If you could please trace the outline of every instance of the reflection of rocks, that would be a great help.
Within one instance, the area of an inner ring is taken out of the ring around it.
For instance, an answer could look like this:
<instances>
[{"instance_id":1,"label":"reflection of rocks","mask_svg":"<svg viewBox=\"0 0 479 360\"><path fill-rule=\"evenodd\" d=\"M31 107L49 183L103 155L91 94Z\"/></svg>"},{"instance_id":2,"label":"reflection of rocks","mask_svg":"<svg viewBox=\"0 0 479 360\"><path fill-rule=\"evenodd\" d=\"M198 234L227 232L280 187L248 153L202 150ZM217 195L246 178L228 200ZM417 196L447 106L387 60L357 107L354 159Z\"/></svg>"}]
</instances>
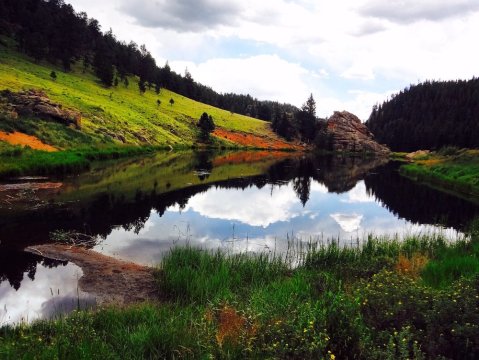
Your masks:
<instances>
[{"instance_id":1,"label":"reflection of rocks","mask_svg":"<svg viewBox=\"0 0 479 360\"><path fill-rule=\"evenodd\" d=\"M19 115L24 115L29 116L33 115L42 119L48 119L59 122L65 125L72 125L78 129L81 129L81 115L79 112L62 108L62 105L52 102L43 91L31 90L16 93L6 90L1 93L1 97L5 98L7 103L6 108L11 111Z\"/></svg>"},{"instance_id":2,"label":"reflection of rocks","mask_svg":"<svg viewBox=\"0 0 479 360\"><path fill-rule=\"evenodd\" d=\"M156 281L153 275L154 269L115 259L84 248L61 245L49 244L51 245L40 245L27 248L27 251L54 259L71 261L82 268L84 274L79 281L79 286L81 290L95 296L98 304L125 304L149 300L154 300L158 298Z\"/></svg>"},{"instance_id":3,"label":"reflection of rocks","mask_svg":"<svg viewBox=\"0 0 479 360\"><path fill-rule=\"evenodd\" d=\"M350 157L342 157L334 156L330 158L329 165L326 171L322 172L322 180L330 192L340 193L348 191L354 187L358 181L362 179L368 172L388 162L390 160L385 157L370 158Z\"/></svg>"},{"instance_id":4,"label":"reflection of rocks","mask_svg":"<svg viewBox=\"0 0 479 360\"><path fill-rule=\"evenodd\" d=\"M327 134L328 134L330 150L337 152L368 153L373 153L379 155L387 155L391 152L387 147L376 142L372 134L362 122L354 115L346 111L340 112L336 111L333 115L327 122L326 127Z\"/></svg>"}]
</instances>

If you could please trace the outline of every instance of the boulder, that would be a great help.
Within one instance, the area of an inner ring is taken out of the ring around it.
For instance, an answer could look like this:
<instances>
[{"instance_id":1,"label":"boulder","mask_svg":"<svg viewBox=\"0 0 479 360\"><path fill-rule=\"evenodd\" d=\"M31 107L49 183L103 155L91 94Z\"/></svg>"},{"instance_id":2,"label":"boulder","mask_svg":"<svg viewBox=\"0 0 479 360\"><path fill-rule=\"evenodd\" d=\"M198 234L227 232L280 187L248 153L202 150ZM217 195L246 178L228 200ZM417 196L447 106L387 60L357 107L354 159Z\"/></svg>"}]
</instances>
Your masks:
<instances>
[{"instance_id":1,"label":"boulder","mask_svg":"<svg viewBox=\"0 0 479 360\"><path fill-rule=\"evenodd\" d=\"M326 130L328 138L330 151L339 152L364 153L370 153L383 156L384 155L388 155L390 152L389 148L376 142L373 135L357 116L346 111L338 112L337 110L326 122Z\"/></svg>"},{"instance_id":2,"label":"boulder","mask_svg":"<svg viewBox=\"0 0 479 360\"><path fill-rule=\"evenodd\" d=\"M68 109L63 109L61 104L53 103L43 91L35 90L21 91L17 93L6 90L1 93L1 96L5 99L7 104L6 107L21 115L34 116L43 119L59 122L67 126L71 125L78 129L81 129L81 114L76 111Z\"/></svg>"}]
</instances>

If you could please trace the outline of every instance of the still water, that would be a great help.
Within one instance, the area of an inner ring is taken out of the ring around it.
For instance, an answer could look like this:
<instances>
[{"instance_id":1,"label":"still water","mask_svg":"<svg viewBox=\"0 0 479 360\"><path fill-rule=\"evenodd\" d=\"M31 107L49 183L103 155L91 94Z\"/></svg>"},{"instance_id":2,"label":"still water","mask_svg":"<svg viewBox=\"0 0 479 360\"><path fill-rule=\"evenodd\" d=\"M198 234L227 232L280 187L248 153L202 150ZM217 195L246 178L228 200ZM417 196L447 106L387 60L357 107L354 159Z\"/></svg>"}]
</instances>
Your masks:
<instances>
[{"instance_id":1,"label":"still water","mask_svg":"<svg viewBox=\"0 0 479 360\"><path fill-rule=\"evenodd\" d=\"M417 184L399 175L396 164L379 160L337 157L319 157L286 153L250 152L215 154L211 153L171 152L148 157L98 165L86 174L60 179L25 178L12 180L0 185L0 325L56 315L78 307L93 306L94 299L82 293L77 284L82 270L70 263L46 259L39 255L22 252L26 246L50 242L53 230L73 231L95 236L99 242L93 249L105 254L146 265L156 265L171 247L186 243L208 249L221 248L232 252L251 251L283 252L290 242L313 241L327 242L333 239L345 245L358 245L368 234L398 236L428 232L441 232L452 238L456 237L479 212L477 204Z\"/></svg>"}]
</instances>

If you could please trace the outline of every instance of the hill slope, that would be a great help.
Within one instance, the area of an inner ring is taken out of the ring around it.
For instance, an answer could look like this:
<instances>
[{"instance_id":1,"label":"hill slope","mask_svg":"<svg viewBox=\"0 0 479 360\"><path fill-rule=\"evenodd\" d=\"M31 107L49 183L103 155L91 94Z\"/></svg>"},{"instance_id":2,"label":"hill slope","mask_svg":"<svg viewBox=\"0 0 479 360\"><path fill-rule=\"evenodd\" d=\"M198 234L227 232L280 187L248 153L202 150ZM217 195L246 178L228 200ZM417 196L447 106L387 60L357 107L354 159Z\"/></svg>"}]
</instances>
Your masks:
<instances>
[{"instance_id":1,"label":"hill slope","mask_svg":"<svg viewBox=\"0 0 479 360\"><path fill-rule=\"evenodd\" d=\"M53 122L34 119L23 118L12 121L4 114L0 120L0 130L19 130L36 136L44 142L62 149L75 148L87 146L92 147L125 143L135 145L151 145L181 147L195 145L198 139L197 120L204 111L211 115L220 131L213 141L213 146L244 146L244 143L233 141L238 134L251 138L251 146L256 146L256 140L260 140L261 147L285 148L292 147L272 132L268 122L233 113L200 103L164 89L157 95L152 88L141 95L138 89L138 79L130 76L128 88L123 84L109 88L103 87L94 75L74 66L71 72L65 73L49 64L36 64L31 59L12 50L4 45L0 45L0 90L20 91L34 88L43 90L51 100L65 107L78 110L82 115L82 130L78 131ZM51 79L50 74L53 69L57 75L56 81ZM170 105L170 98L175 102ZM161 102L159 106L157 100Z\"/></svg>"}]
</instances>

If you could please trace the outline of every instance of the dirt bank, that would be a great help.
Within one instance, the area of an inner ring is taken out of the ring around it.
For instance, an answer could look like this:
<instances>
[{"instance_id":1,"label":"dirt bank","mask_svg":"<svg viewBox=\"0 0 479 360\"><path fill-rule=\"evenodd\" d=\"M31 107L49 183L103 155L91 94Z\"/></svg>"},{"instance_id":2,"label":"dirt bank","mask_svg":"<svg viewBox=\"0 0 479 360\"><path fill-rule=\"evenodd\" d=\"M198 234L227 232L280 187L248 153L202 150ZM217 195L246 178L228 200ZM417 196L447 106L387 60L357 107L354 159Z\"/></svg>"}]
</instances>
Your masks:
<instances>
[{"instance_id":1,"label":"dirt bank","mask_svg":"<svg viewBox=\"0 0 479 360\"><path fill-rule=\"evenodd\" d=\"M156 281L154 277L154 269L136 264L115 259L101 254L94 251L79 247L55 244L41 245L28 247L26 251L53 259L70 261L82 268L84 274L79 281L79 288L83 291L96 296L97 303L101 305L113 304L121 305L148 300L156 300L160 297L157 288Z\"/></svg>"}]
</instances>

